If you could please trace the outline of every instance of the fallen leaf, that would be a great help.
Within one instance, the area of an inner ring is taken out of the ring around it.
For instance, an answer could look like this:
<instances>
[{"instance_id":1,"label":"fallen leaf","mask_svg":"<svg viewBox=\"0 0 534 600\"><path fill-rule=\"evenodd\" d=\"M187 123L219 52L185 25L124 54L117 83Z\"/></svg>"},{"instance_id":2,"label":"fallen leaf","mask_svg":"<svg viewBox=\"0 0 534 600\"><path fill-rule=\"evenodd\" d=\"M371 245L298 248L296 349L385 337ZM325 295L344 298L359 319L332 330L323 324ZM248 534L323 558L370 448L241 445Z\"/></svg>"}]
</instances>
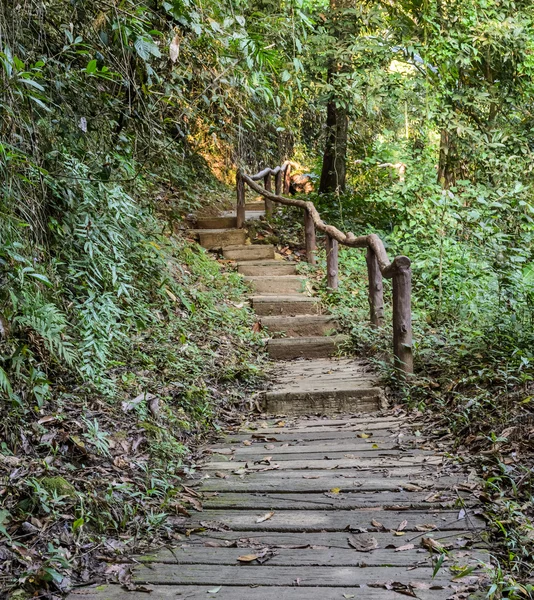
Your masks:
<instances>
[{"instance_id":1,"label":"fallen leaf","mask_svg":"<svg viewBox=\"0 0 534 600\"><path fill-rule=\"evenodd\" d=\"M402 531L395 531L394 534L396 536L401 536L405 535L406 532Z\"/></svg>"},{"instance_id":2,"label":"fallen leaf","mask_svg":"<svg viewBox=\"0 0 534 600\"><path fill-rule=\"evenodd\" d=\"M224 479L228 478L228 475L222 472L216 472L215 475L216 477Z\"/></svg>"},{"instance_id":3,"label":"fallen leaf","mask_svg":"<svg viewBox=\"0 0 534 600\"><path fill-rule=\"evenodd\" d=\"M347 599L351 599L355 598L355 595L353 594L343 594L343 598Z\"/></svg>"},{"instance_id":4,"label":"fallen leaf","mask_svg":"<svg viewBox=\"0 0 534 600\"><path fill-rule=\"evenodd\" d=\"M218 586L220 587L214 588L212 589L207 591L207 593L211 594L215 594L219 592L222 588L222 586Z\"/></svg>"},{"instance_id":5,"label":"fallen leaf","mask_svg":"<svg viewBox=\"0 0 534 600\"><path fill-rule=\"evenodd\" d=\"M356 436L363 439L365 439L370 438L372 434L362 433L361 433Z\"/></svg>"},{"instance_id":6,"label":"fallen leaf","mask_svg":"<svg viewBox=\"0 0 534 600\"><path fill-rule=\"evenodd\" d=\"M433 531L434 530L438 528L435 524L417 524L415 527L416 531L423 532Z\"/></svg>"},{"instance_id":7,"label":"fallen leaf","mask_svg":"<svg viewBox=\"0 0 534 600\"><path fill-rule=\"evenodd\" d=\"M395 552L399 552L404 551L411 550L415 548L414 544L406 544L395 549Z\"/></svg>"},{"instance_id":8,"label":"fallen leaf","mask_svg":"<svg viewBox=\"0 0 534 600\"><path fill-rule=\"evenodd\" d=\"M53 421L55 421L57 417L53 415L47 415L49 416L45 416L38 420L38 424L42 424L47 423Z\"/></svg>"},{"instance_id":9,"label":"fallen leaf","mask_svg":"<svg viewBox=\"0 0 534 600\"><path fill-rule=\"evenodd\" d=\"M459 512L457 519L460 520L462 520L466 518L466 511L463 507Z\"/></svg>"},{"instance_id":10,"label":"fallen leaf","mask_svg":"<svg viewBox=\"0 0 534 600\"><path fill-rule=\"evenodd\" d=\"M252 445L252 441L248 440L244 440L243 443L244 446L250 446Z\"/></svg>"},{"instance_id":11,"label":"fallen leaf","mask_svg":"<svg viewBox=\"0 0 534 600\"><path fill-rule=\"evenodd\" d=\"M258 559L258 555L256 554L250 554L248 555L243 555L238 557L238 561L243 562L252 562Z\"/></svg>"},{"instance_id":12,"label":"fallen leaf","mask_svg":"<svg viewBox=\"0 0 534 600\"><path fill-rule=\"evenodd\" d=\"M275 515L274 511L272 511L256 519L256 523L261 523L270 519Z\"/></svg>"},{"instance_id":13,"label":"fallen leaf","mask_svg":"<svg viewBox=\"0 0 534 600\"><path fill-rule=\"evenodd\" d=\"M360 552L369 552L373 550L378 548L378 542L376 538L369 536L355 536L353 535L347 538L348 543L351 547Z\"/></svg>"},{"instance_id":14,"label":"fallen leaf","mask_svg":"<svg viewBox=\"0 0 534 600\"><path fill-rule=\"evenodd\" d=\"M440 552L444 552L445 548L441 543L434 539L429 537L423 537L421 541L422 546L430 550Z\"/></svg>"},{"instance_id":15,"label":"fallen leaf","mask_svg":"<svg viewBox=\"0 0 534 600\"><path fill-rule=\"evenodd\" d=\"M397 528L397 531L403 531L406 527L408 525L408 521L407 520L403 520L399 525Z\"/></svg>"},{"instance_id":16,"label":"fallen leaf","mask_svg":"<svg viewBox=\"0 0 534 600\"><path fill-rule=\"evenodd\" d=\"M340 493L341 489L342 488L333 488L329 491L333 494L337 494L336 495Z\"/></svg>"},{"instance_id":17,"label":"fallen leaf","mask_svg":"<svg viewBox=\"0 0 534 600\"><path fill-rule=\"evenodd\" d=\"M377 528L382 529L384 528L383 524L378 521L373 519L371 522L372 525Z\"/></svg>"}]
</instances>

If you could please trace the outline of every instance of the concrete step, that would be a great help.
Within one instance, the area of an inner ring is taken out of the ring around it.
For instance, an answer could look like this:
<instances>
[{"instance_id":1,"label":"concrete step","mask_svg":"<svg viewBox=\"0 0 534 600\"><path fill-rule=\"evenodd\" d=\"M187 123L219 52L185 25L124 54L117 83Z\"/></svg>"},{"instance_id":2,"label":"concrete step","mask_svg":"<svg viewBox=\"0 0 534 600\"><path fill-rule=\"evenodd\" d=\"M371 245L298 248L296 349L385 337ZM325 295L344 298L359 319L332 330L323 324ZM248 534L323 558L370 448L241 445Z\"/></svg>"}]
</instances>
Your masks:
<instances>
[{"instance_id":1,"label":"concrete step","mask_svg":"<svg viewBox=\"0 0 534 600\"><path fill-rule=\"evenodd\" d=\"M204 229L235 229L237 226L237 220L235 216L220 216L216 217L201 217L197 219L197 228L201 230Z\"/></svg>"},{"instance_id":2,"label":"concrete step","mask_svg":"<svg viewBox=\"0 0 534 600\"><path fill-rule=\"evenodd\" d=\"M262 261L250 261L242 263L238 263L238 272L246 276L295 275L296 273L296 264L280 260L266 260Z\"/></svg>"},{"instance_id":3,"label":"concrete step","mask_svg":"<svg viewBox=\"0 0 534 600\"><path fill-rule=\"evenodd\" d=\"M274 372L275 382L272 388L263 395L263 408L267 413L292 415L317 413L326 414L339 412L344 413L371 412L384 408L385 399L379 385L378 379L367 362L355 359L327 359L322 358L302 361L282 362L277 363Z\"/></svg>"},{"instance_id":4,"label":"concrete step","mask_svg":"<svg viewBox=\"0 0 534 600\"><path fill-rule=\"evenodd\" d=\"M274 276L245 276L244 279L251 287L255 293L265 295L287 295L300 294L306 291L307 278L296 275L276 275Z\"/></svg>"},{"instance_id":5,"label":"concrete step","mask_svg":"<svg viewBox=\"0 0 534 600\"><path fill-rule=\"evenodd\" d=\"M260 295L250 297L251 306L258 316L279 315L291 316L298 315L309 315L320 314L321 308L320 300L314 297L309 297L302 295L286 295L282 296Z\"/></svg>"},{"instance_id":6,"label":"concrete step","mask_svg":"<svg viewBox=\"0 0 534 600\"><path fill-rule=\"evenodd\" d=\"M261 318L261 323L271 334L277 334L284 333L288 338L297 337L323 336L337 332L339 325L337 321L332 315L302 315L298 316L265 316Z\"/></svg>"},{"instance_id":7,"label":"concrete step","mask_svg":"<svg viewBox=\"0 0 534 600\"><path fill-rule=\"evenodd\" d=\"M250 211L254 212L261 211L265 211L265 202L263 201L257 202L259 201L254 201L256 202L247 202L245 205L245 211Z\"/></svg>"},{"instance_id":8,"label":"concrete step","mask_svg":"<svg viewBox=\"0 0 534 600\"><path fill-rule=\"evenodd\" d=\"M338 354L343 344L348 341L348 336L344 335L338 335L334 336L320 336L272 339L268 341L267 348L270 357L277 360L290 360L298 358L319 358L330 357Z\"/></svg>"},{"instance_id":9,"label":"concrete step","mask_svg":"<svg viewBox=\"0 0 534 600\"><path fill-rule=\"evenodd\" d=\"M384 402L382 389L375 385L373 380L363 379L358 382L340 382L334 385L330 382L323 385L317 380L302 382L301 389L297 390L290 388L286 389L282 388L264 393L262 400L262 409L264 413L280 415L309 415L314 414L329 415L339 413L369 413L379 411L383 406Z\"/></svg>"},{"instance_id":10,"label":"concrete step","mask_svg":"<svg viewBox=\"0 0 534 600\"><path fill-rule=\"evenodd\" d=\"M261 210L245 211L245 221L253 220L257 220L261 218L261 217L265 215L265 210L262 208ZM221 214L222 217L236 217L236 210L230 211L223 211Z\"/></svg>"},{"instance_id":11,"label":"concrete step","mask_svg":"<svg viewBox=\"0 0 534 600\"><path fill-rule=\"evenodd\" d=\"M264 259L274 259L275 251L274 246L270 245L248 245L238 244L236 245L229 245L223 248L223 255L225 259L240 261L254 261Z\"/></svg>"},{"instance_id":12,"label":"concrete step","mask_svg":"<svg viewBox=\"0 0 534 600\"><path fill-rule=\"evenodd\" d=\"M242 229L193 229L188 232L194 238L199 239L200 245L209 250L223 248L227 246L238 245L244 245L246 238L246 231Z\"/></svg>"}]
</instances>

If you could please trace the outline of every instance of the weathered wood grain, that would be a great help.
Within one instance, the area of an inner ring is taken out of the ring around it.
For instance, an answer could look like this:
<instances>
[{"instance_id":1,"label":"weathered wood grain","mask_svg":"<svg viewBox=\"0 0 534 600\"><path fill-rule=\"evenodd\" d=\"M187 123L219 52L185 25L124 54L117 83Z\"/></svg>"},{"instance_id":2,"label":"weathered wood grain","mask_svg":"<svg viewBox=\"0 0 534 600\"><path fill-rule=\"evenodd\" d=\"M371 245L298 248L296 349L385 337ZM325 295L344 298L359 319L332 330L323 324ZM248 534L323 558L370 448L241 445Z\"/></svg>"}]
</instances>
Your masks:
<instances>
[{"instance_id":1,"label":"weathered wood grain","mask_svg":"<svg viewBox=\"0 0 534 600\"><path fill-rule=\"evenodd\" d=\"M243 478L236 476L230 476L226 479L215 477L203 480L201 490L205 491L234 492L263 492L304 493L327 492L333 488L338 488L341 492L362 491L393 491L397 490L418 491L426 490L433 491L446 489L450 490L462 482L464 478L444 477L430 481L413 478L375 476L365 477L363 472L355 472L353 477L342 477L327 471L315 471L307 473L299 472L281 472L277 475L288 474L288 477L274 477L275 471L249 475Z\"/></svg>"},{"instance_id":2,"label":"weathered wood grain","mask_svg":"<svg viewBox=\"0 0 534 600\"><path fill-rule=\"evenodd\" d=\"M243 509L258 510L346 510L373 507L381 507L385 510L391 509L402 510L414 509L421 510L428 510L432 508L456 508L460 503L469 505L472 501L464 493L459 497L458 493L445 491L441 493L429 492L420 493L406 492L358 492L342 493L281 494L218 493L204 497L203 502L204 509L216 509L239 510Z\"/></svg>"},{"instance_id":3,"label":"weathered wood grain","mask_svg":"<svg viewBox=\"0 0 534 600\"><path fill-rule=\"evenodd\" d=\"M323 458L318 460L286 460L278 464L279 469L296 470L336 469L373 468L393 468L406 466L407 467L425 465L431 465L435 466L444 464L444 457L432 455L421 455L417 456L377 457L330 459ZM206 468L212 470L235 470L241 468L246 468L249 470L264 470L265 466L274 461L267 461L262 464L255 464L251 461L246 462L234 460L230 461L228 460L224 461L212 460L206 464Z\"/></svg>"},{"instance_id":4,"label":"weathered wood grain","mask_svg":"<svg viewBox=\"0 0 534 600\"><path fill-rule=\"evenodd\" d=\"M425 511L389 511L369 509L346 511L322 511L318 510L296 511L278 510L268 519L258 523L265 513L258 510L250 510L230 511L209 509L194 515L190 521L192 527L200 526L209 529L224 527L237 531L244 530L297 532L302 531L316 532L325 531L354 531L364 529L370 531L395 530L405 521L404 531L417 531L416 525L434 524L442 531L448 530L484 528L484 521L478 517L458 519L458 511L449 511L443 510L439 512ZM380 522L382 528L373 524L372 520Z\"/></svg>"},{"instance_id":5,"label":"weathered wood grain","mask_svg":"<svg viewBox=\"0 0 534 600\"><path fill-rule=\"evenodd\" d=\"M206 531L202 532L194 532L187 536L183 536L182 541L192 545L199 545L209 547L210 544L219 543L223 548L225 544L236 544L242 548L258 547L285 548L308 548L312 546L321 546L331 548L347 549L351 548L348 542L349 536L369 535L346 532L289 532L227 531ZM477 548L486 548L488 545L486 541L486 531L474 532L466 530L448 530L446 531L434 531L427 533L419 533L409 532L402 536L397 536L392 532L372 532L371 535L376 538L380 548L396 548L409 543L419 544L423 535L430 537L457 549L464 548L471 545Z\"/></svg>"},{"instance_id":6,"label":"weathered wood grain","mask_svg":"<svg viewBox=\"0 0 534 600\"><path fill-rule=\"evenodd\" d=\"M301 567L296 572L295 567L272 567L268 565L257 566L249 565L221 565L216 568L208 568L204 565L178 565L158 564L156 568L141 566L135 570L134 578L136 582L150 584L168 584L181 585L188 584L217 586L222 585L247 586L255 585L272 586L326 587L340 587L370 585L384 586L391 581L407 584L420 581L432 582L434 587L447 587L450 583L448 573L441 571L432 580L432 567L422 567L407 571L405 567L367 567L363 568L347 567Z\"/></svg>"},{"instance_id":7,"label":"weathered wood grain","mask_svg":"<svg viewBox=\"0 0 534 600\"><path fill-rule=\"evenodd\" d=\"M354 549L321 548L295 549L275 549L266 562L250 561L249 564L267 564L271 566L337 566L372 567L385 566L389 567L406 566L431 566L433 558L429 551L419 545L410 550L398 551L394 548L378 548L370 552L360 552ZM250 557L262 555L262 548L219 548L182 545L172 549L162 549L157 552L135 557L141 564L174 564L235 565L240 563L239 557L246 556ZM444 566L456 564L468 565L472 566L488 560L488 553L481 550L450 551Z\"/></svg>"},{"instance_id":8,"label":"weathered wood grain","mask_svg":"<svg viewBox=\"0 0 534 600\"><path fill-rule=\"evenodd\" d=\"M407 596L394 591L381 588L358 587L342 588L326 588L322 587L317 589L293 587L267 586L240 587L232 586L208 586L188 585L184 586L176 585L161 585L153 586L149 594L145 591L125 591L121 585L102 585L89 588L81 588L73 591L70 596L78 600L148 600L178 600L182 598L189 600L205 600L211 597L221 600L339 600L350 598L354 600L406 600ZM417 589L416 597L422 600L446 600L453 592L452 588L437 587L425 590Z\"/></svg>"}]
</instances>

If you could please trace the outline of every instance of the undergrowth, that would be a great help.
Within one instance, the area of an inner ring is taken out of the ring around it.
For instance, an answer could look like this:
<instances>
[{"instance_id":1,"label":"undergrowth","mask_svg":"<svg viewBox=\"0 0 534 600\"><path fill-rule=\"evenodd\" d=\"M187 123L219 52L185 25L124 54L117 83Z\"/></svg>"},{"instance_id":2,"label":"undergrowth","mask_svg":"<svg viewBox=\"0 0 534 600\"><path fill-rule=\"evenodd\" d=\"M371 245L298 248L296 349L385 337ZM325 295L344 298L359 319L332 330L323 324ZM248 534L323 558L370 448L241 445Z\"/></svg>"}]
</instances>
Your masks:
<instances>
[{"instance_id":1,"label":"undergrowth","mask_svg":"<svg viewBox=\"0 0 534 600\"><path fill-rule=\"evenodd\" d=\"M86 168L73 159L67 163L80 181L76 186L48 182L54 193L51 203L46 242L31 245L24 236L25 224L14 216L0 233L3 297L0 342L0 369L3 397L0 408L0 588L50 594L67 591L75 581L84 581L106 566L98 556L128 552L174 536L178 517L199 504L182 482L194 463L192 449L201 437L217 428L261 378L262 351L250 311L243 304L244 283L236 273L228 272L201 247L168 232L167 222L158 219L151 204L144 201L150 188L145 185L131 193L118 184L88 180Z\"/></svg>"}]
</instances>

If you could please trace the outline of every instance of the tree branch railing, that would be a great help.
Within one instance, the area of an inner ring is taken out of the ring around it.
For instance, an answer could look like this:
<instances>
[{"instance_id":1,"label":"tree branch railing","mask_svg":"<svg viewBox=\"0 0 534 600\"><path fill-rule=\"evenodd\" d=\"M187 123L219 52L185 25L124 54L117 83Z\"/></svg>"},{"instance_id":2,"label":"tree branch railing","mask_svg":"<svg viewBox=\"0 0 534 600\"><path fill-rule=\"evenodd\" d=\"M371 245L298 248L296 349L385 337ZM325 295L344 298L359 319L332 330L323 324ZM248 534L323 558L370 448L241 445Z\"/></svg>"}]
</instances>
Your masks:
<instances>
[{"instance_id":1,"label":"tree branch railing","mask_svg":"<svg viewBox=\"0 0 534 600\"><path fill-rule=\"evenodd\" d=\"M398 256L390 261L382 241L378 235L355 236L352 232L345 233L334 227L323 222L319 213L312 202L294 198L286 198L280 194L289 192L291 163L286 161L282 166L278 166L274 169L266 168L251 177L238 170L236 177L237 197L237 228L243 228L245 221L245 184L265 198L266 216L272 215L274 203L302 208L304 212L305 235L307 260L312 264L316 264L316 228L326 234L327 268L327 281L329 289L338 289L338 248L340 244L350 247L367 249L366 259L369 283L368 297L370 308L370 322L375 327L383 326L384 320L383 278L392 279L393 287L393 348L396 367L405 373L413 373L411 306L411 262L406 256ZM275 182L275 193L272 192L271 177ZM264 188L256 183L263 180Z\"/></svg>"}]
</instances>

